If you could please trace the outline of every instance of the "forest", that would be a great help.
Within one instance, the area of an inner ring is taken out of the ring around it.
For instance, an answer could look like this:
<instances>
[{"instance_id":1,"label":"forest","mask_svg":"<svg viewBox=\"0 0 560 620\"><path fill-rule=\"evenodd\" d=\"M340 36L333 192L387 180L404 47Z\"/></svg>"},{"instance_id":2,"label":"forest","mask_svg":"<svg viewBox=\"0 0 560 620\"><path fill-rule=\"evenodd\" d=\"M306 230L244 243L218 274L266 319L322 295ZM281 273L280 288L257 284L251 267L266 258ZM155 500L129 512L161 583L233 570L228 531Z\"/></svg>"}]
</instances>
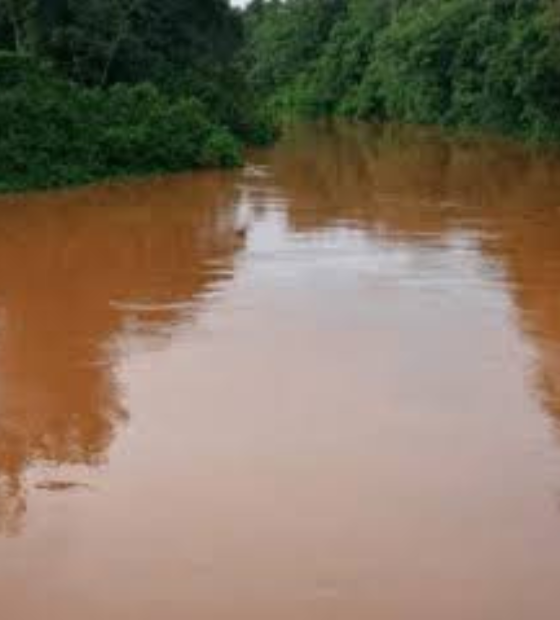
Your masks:
<instances>
[{"instance_id":1,"label":"forest","mask_svg":"<svg viewBox=\"0 0 560 620\"><path fill-rule=\"evenodd\" d=\"M0 190L48 187L88 182L100 178L182 170L204 166L233 166L239 164L244 144L269 140L269 124L261 119L241 68L240 53L243 37L243 22L239 11L231 7L228 0L31 0L0 0Z\"/></svg>"},{"instance_id":2,"label":"forest","mask_svg":"<svg viewBox=\"0 0 560 620\"><path fill-rule=\"evenodd\" d=\"M277 128L285 119L336 116L377 121L396 121L503 133L539 143L560 141L560 7L558 0L254 0L243 10L225 0L0 0L0 191L84 183L102 178L240 164L245 145L273 141Z\"/></svg>"},{"instance_id":3,"label":"forest","mask_svg":"<svg viewBox=\"0 0 560 620\"><path fill-rule=\"evenodd\" d=\"M275 113L284 116L311 116L338 115L353 118L439 125L469 130L497 132L536 142L558 142L560 138L560 3L556 0L284 0L253 0L246 14L247 43L244 50L250 84Z\"/></svg>"}]
</instances>

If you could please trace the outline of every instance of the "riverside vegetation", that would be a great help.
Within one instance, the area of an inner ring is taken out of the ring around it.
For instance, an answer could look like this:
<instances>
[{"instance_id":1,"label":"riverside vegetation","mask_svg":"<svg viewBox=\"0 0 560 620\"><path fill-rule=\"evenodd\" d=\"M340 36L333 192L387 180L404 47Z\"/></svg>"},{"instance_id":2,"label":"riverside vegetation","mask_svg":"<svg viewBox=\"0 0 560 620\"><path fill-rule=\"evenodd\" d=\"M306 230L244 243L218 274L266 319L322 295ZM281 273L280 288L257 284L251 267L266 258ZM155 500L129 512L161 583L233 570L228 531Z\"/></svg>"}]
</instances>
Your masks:
<instances>
[{"instance_id":1,"label":"riverside vegetation","mask_svg":"<svg viewBox=\"0 0 560 620\"><path fill-rule=\"evenodd\" d=\"M254 0L246 14L248 41L245 51L251 84L277 113L284 115L339 115L356 118L390 120L501 132L534 141L553 142L560 141L560 3L556 0L284 0Z\"/></svg>"},{"instance_id":2,"label":"riverside vegetation","mask_svg":"<svg viewBox=\"0 0 560 620\"><path fill-rule=\"evenodd\" d=\"M106 177L240 164L243 145L270 141L275 134L273 118L335 116L398 121L502 132L533 141L556 143L560 140L560 5L558 0L254 0L243 12L223 0L0 0L0 190L36 188L87 182Z\"/></svg>"},{"instance_id":3,"label":"riverside vegetation","mask_svg":"<svg viewBox=\"0 0 560 620\"><path fill-rule=\"evenodd\" d=\"M242 144L265 141L271 137L270 125L261 119L237 59L243 39L241 15L224 0L29 0L0 0L0 190L35 188L87 182L106 177L180 170L204 166L232 166L240 163Z\"/></svg>"}]
</instances>

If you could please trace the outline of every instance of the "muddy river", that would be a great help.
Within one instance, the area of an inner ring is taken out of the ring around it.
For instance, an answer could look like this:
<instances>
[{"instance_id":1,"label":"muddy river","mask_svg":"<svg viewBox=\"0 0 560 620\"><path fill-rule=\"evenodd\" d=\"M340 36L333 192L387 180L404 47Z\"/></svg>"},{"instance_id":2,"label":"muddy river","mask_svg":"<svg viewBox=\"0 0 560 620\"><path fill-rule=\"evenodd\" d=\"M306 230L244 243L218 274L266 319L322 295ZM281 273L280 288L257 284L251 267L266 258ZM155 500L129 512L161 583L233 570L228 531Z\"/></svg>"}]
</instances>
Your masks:
<instances>
[{"instance_id":1,"label":"muddy river","mask_svg":"<svg viewBox=\"0 0 560 620\"><path fill-rule=\"evenodd\" d=\"M427 130L322 124L294 129L273 149L251 154L243 171L203 173L0 199L0 618L7 620L356 620L557 620L560 616L560 158L494 140L452 140Z\"/></svg>"}]
</instances>

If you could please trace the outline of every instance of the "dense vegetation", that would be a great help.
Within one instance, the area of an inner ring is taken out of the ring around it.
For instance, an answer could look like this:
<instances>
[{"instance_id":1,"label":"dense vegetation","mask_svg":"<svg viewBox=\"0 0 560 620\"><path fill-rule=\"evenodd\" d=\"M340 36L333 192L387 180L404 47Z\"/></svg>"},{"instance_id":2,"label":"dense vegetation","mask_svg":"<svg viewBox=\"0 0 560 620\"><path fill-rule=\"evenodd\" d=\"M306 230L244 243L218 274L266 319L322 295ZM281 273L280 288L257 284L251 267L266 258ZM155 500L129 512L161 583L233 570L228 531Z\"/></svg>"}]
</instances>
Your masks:
<instances>
[{"instance_id":1,"label":"dense vegetation","mask_svg":"<svg viewBox=\"0 0 560 620\"><path fill-rule=\"evenodd\" d=\"M179 170L202 166L227 166L239 164L243 144L271 139L272 132L260 109L276 115L338 115L500 131L539 141L560 141L560 0L254 0L243 13L226 0L0 0L0 190L50 186L87 181L108 176Z\"/></svg>"},{"instance_id":2,"label":"dense vegetation","mask_svg":"<svg viewBox=\"0 0 560 620\"><path fill-rule=\"evenodd\" d=\"M200 166L237 165L243 143L269 138L268 125L261 121L238 61L243 38L241 15L224 0L17 0L0 0L0 190L60 185L110 176L185 169Z\"/></svg>"},{"instance_id":3,"label":"dense vegetation","mask_svg":"<svg viewBox=\"0 0 560 620\"><path fill-rule=\"evenodd\" d=\"M252 87L279 114L340 115L493 130L541 141L560 141L560 5L557 0L284 0L255 0L248 9L245 19L248 41L244 55Z\"/></svg>"}]
</instances>

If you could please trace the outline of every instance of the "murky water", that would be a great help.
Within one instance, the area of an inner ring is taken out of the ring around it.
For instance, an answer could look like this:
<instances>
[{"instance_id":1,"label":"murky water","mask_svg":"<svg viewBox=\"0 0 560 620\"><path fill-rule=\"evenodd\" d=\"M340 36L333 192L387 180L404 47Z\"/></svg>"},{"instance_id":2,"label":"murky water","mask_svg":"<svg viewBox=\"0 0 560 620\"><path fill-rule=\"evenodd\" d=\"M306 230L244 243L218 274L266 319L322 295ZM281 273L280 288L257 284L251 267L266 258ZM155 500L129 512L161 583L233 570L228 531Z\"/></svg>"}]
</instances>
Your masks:
<instances>
[{"instance_id":1,"label":"murky water","mask_svg":"<svg viewBox=\"0 0 560 620\"><path fill-rule=\"evenodd\" d=\"M185 620L411 620L557 620L560 616L560 160L494 142L450 142L426 132L341 126L300 129L270 152L255 154L243 172L214 173L0 200L0 617L12 620Z\"/></svg>"}]
</instances>

